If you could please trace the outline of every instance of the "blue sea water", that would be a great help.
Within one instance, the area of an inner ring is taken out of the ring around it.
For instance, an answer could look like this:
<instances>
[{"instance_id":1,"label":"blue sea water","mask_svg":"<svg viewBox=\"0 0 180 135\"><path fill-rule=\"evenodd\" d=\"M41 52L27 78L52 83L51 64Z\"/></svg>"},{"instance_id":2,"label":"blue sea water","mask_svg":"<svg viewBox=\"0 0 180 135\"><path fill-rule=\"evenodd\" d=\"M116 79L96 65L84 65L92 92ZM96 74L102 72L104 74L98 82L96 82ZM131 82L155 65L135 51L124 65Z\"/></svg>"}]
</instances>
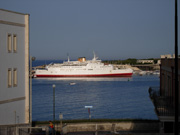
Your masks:
<instances>
[{"instance_id":1,"label":"blue sea water","mask_svg":"<svg viewBox=\"0 0 180 135\"><path fill-rule=\"evenodd\" d=\"M55 119L58 120L60 112L63 113L63 119L88 119L89 117L88 111L84 106L94 106L91 110L91 118L94 119L98 118L119 119L131 118L136 119L157 119L154 109L153 105L149 97L148 90L150 86L159 86L159 77L155 75L139 76L134 75L130 78L34 78L32 81L32 118L34 121L36 120L40 121L51 120L53 119L53 90L52 85L54 84L56 85L55 92ZM37 66L51 63L52 62L61 62L63 61L40 60L33 62L33 66ZM77 83L74 85L70 85L71 82Z\"/></svg>"}]
</instances>

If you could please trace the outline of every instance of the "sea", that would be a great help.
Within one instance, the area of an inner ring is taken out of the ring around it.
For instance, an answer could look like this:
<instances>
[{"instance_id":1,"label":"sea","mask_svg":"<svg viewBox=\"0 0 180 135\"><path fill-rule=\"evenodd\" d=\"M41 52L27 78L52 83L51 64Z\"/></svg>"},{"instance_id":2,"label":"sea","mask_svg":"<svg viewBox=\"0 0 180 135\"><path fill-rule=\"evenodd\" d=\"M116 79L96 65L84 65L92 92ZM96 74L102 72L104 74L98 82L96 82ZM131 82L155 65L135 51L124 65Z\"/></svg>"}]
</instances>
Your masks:
<instances>
[{"instance_id":1,"label":"sea","mask_svg":"<svg viewBox=\"0 0 180 135\"><path fill-rule=\"evenodd\" d=\"M83 119L89 119L89 114L91 114L91 119L145 119L156 120L158 119L154 111L154 107L149 97L148 91L149 87L159 87L160 81L158 75L146 75L142 76L134 75L128 78L121 77L109 78L47 78L32 78L32 121L46 121L53 120L53 97L55 100L55 119L58 120L61 113L64 120ZM38 60L33 62L33 67L37 66L52 63L61 62L63 61L51 60ZM55 85L55 96L53 96L53 85ZM91 106L90 110L85 106Z\"/></svg>"}]
</instances>

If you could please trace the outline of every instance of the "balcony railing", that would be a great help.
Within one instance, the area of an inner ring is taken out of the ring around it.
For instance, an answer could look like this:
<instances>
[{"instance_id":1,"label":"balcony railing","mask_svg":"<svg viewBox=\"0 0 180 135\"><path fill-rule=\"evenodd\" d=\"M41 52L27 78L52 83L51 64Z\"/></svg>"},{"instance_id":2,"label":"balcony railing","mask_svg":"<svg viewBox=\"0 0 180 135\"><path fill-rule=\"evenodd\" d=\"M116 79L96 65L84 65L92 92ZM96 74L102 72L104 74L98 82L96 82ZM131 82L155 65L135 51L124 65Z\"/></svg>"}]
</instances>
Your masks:
<instances>
[{"instance_id":1,"label":"balcony railing","mask_svg":"<svg viewBox=\"0 0 180 135\"><path fill-rule=\"evenodd\" d=\"M150 87L149 90L149 94L151 99L155 99L153 98L158 97L160 96L160 88L158 87Z\"/></svg>"},{"instance_id":2,"label":"balcony railing","mask_svg":"<svg viewBox=\"0 0 180 135\"><path fill-rule=\"evenodd\" d=\"M173 97L167 96L161 96L160 93L160 88L156 87L150 87L149 90L149 94L152 101L155 107L155 110L157 114L159 117L164 116L174 116L175 112L174 111L174 101Z\"/></svg>"}]
</instances>

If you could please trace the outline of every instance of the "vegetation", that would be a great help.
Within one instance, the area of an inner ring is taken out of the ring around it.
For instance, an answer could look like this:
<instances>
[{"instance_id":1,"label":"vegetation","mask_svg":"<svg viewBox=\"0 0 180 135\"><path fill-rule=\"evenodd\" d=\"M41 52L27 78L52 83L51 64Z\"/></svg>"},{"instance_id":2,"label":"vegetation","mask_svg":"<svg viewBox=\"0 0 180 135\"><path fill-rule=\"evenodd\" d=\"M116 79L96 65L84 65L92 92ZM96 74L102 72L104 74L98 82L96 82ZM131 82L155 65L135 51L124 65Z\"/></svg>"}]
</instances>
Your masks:
<instances>
[{"instance_id":1,"label":"vegetation","mask_svg":"<svg viewBox=\"0 0 180 135\"><path fill-rule=\"evenodd\" d=\"M131 58L124 60L107 60L103 61L103 63L114 64L128 64L133 65L137 64L137 59Z\"/></svg>"},{"instance_id":2,"label":"vegetation","mask_svg":"<svg viewBox=\"0 0 180 135\"><path fill-rule=\"evenodd\" d=\"M122 60L104 60L103 63L112 64L124 64L122 65L127 64L132 65L143 64L141 63L137 63L138 59L132 58L128 58L130 59ZM147 60L153 60L155 64L158 62L158 59L150 58L148 59L144 59ZM144 63L147 64L152 64L150 63Z\"/></svg>"}]
</instances>

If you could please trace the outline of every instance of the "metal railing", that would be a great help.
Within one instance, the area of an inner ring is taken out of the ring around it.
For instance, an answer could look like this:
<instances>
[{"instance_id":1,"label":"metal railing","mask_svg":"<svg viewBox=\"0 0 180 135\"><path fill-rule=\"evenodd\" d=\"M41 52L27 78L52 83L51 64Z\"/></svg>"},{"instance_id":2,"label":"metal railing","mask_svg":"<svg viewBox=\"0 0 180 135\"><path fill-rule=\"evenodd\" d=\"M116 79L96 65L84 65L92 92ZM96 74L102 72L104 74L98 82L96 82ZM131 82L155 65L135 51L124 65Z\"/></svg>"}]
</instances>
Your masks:
<instances>
[{"instance_id":1,"label":"metal railing","mask_svg":"<svg viewBox=\"0 0 180 135\"><path fill-rule=\"evenodd\" d=\"M16 135L16 126L12 125L13 126L0 126L0 135Z\"/></svg>"},{"instance_id":2,"label":"metal railing","mask_svg":"<svg viewBox=\"0 0 180 135\"><path fill-rule=\"evenodd\" d=\"M158 87L150 87L149 90L149 95L155 107L156 112L158 116L174 116L174 100L172 96L161 96L160 93L160 88Z\"/></svg>"},{"instance_id":3,"label":"metal railing","mask_svg":"<svg viewBox=\"0 0 180 135\"><path fill-rule=\"evenodd\" d=\"M13 125L9 126L0 126L0 135L46 135L46 134L48 135L48 131L46 127L44 129L41 127L26 127L20 126Z\"/></svg>"},{"instance_id":4,"label":"metal railing","mask_svg":"<svg viewBox=\"0 0 180 135\"><path fill-rule=\"evenodd\" d=\"M150 97L152 100L156 97L160 96L160 88L158 87L150 87L149 89L149 93Z\"/></svg>"},{"instance_id":5,"label":"metal railing","mask_svg":"<svg viewBox=\"0 0 180 135\"><path fill-rule=\"evenodd\" d=\"M16 135L44 135L48 134L47 129L47 127L43 132L42 127L18 127L16 131Z\"/></svg>"}]
</instances>

